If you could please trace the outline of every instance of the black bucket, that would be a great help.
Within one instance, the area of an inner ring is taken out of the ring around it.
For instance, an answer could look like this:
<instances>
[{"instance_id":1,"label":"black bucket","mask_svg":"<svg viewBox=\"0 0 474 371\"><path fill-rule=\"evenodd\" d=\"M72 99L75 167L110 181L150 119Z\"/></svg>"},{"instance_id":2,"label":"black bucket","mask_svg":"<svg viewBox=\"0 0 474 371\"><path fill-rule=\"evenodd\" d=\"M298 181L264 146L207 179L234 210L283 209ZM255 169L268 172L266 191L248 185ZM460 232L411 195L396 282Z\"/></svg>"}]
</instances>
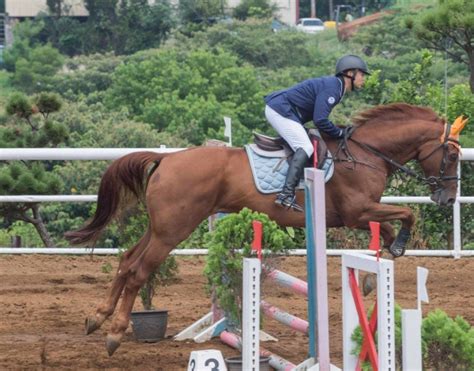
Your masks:
<instances>
[{"instance_id":1,"label":"black bucket","mask_svg":"<svg viewBox=\"0 0 474 371\"><path fill-rule=\"evenodd\" d=\"M243 357L240 356L236 357L230 357L225 359L227 366L228 371L242 371L242 358ZM270 358L268 357L260 357L259 367L260 371L269 371L271 370L270 365Z\"/></svg>"},{"instance_id":2,"label":"black bucket","mask_svg":"<svg viewBox=\"0 0 474 371\"><path fill-rule=\"evenodd\" d=\"M168 311L164 310L151 310L149 311L132 312L131 317L132 327L134 335L137 341L144 342L155 342L164 339L167 327Z\"/></svg>"}]
</instances>

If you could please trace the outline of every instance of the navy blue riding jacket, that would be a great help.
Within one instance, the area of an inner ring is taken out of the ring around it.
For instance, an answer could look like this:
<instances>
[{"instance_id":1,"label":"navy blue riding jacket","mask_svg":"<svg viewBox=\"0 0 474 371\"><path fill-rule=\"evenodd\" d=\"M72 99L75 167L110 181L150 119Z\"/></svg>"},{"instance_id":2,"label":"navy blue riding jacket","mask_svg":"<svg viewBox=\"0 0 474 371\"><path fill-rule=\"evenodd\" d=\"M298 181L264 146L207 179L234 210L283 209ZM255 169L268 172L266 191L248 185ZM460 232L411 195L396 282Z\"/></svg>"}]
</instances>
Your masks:
<instances>
[{"instance_id":1,"label":"navy blue riding jacket","mask_svg":"<svg viewBox=\"0 0 474 371\"><path fill-rule=\"evenodd\" d=\"M314 78L303 81L292 87L274 92L265 97L265 101L268 106L284 117L288 118L303 124L311 120L315 123L316 127L321 131L332 137L341 137L344 131L335 126L328 118L332 110L341 100L344 94L344 83L342 78L334 76L325 76L327 77Z\"/></svg>"}]
</instances>

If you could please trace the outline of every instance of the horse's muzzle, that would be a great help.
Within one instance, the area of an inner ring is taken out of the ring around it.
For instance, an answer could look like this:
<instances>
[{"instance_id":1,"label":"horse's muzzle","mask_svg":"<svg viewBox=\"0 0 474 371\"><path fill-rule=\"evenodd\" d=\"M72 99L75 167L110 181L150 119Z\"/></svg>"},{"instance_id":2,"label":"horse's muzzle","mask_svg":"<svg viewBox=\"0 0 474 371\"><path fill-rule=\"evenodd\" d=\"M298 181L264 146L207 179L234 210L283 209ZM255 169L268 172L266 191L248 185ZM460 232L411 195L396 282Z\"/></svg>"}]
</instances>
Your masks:
<instances>
[{"instance_id":1,"label":"horse's muzzle","mask_svg":"<svg viewBox=\"0 0 474 371\"><path fill-rule=\"evenodd\" d=\"M437 205L442 206L452 206L455 202L456 198L450 195L446 190L442 189L437 189L436 191L432 193L431 197L430 197L432 201L434 201Z\"/></svg>"}]
</instances>

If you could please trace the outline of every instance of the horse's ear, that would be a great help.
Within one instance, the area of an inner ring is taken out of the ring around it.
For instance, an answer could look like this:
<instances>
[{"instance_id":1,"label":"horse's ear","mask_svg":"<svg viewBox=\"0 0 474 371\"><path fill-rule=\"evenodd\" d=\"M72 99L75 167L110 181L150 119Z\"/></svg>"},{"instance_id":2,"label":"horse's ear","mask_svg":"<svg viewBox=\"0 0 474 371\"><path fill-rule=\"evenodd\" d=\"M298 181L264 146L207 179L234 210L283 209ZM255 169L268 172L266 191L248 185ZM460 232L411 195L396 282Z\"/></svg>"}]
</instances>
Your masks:
<instances>
[{"instance_id":1,"label":"horse's ear","mask_svg":"<svg viewBox=\"0 0 474 371\"><path fill-rule=\"evenodd\" d=\"M458 138L461 132L466 125L468 121L468 117L464 119L462 115L456 118L451 127L450 133L449 136L451 138Z\"/></svg>"}]
</instances>

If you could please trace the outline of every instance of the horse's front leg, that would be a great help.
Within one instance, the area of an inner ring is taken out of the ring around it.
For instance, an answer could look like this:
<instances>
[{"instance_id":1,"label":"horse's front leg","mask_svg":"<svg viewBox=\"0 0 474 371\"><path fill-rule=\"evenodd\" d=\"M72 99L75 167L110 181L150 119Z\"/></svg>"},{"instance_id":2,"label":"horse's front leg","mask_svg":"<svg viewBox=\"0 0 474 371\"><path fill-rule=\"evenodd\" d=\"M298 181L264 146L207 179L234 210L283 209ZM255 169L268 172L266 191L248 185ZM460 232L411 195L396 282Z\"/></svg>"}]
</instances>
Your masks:
<instances>
[{"instance_id":1,"label":"horse's front leg","mask_svg":"<svg viewBox=\"0 0 474 371\"><path fill-rule=\"evenodd\" d=\"M380 231L383 241L383 248L388 250L395 240L395 233L394 229L390 223L388 222L383 222L381 223L380 224Z\"/></svg>"},{"instance_id":2,"label":"horse's front leg","mask_svg":"<svg viewBox=\"0 0 474 371\"><path fill-rule=\"evenodd\" d=\"M410 236L411 230L415 222L415 218L410 208L376 203L374 203L365 208L365 209L361 214L358 221L358 227L366 227L370 221L376 221L381 223L381 232L384 239L384 245L394 257L401 257L405 252L406 246ZM402 226L395 239L393 229L388 222L395 220L401 220Z\"/></svg>"}]
</instances>

